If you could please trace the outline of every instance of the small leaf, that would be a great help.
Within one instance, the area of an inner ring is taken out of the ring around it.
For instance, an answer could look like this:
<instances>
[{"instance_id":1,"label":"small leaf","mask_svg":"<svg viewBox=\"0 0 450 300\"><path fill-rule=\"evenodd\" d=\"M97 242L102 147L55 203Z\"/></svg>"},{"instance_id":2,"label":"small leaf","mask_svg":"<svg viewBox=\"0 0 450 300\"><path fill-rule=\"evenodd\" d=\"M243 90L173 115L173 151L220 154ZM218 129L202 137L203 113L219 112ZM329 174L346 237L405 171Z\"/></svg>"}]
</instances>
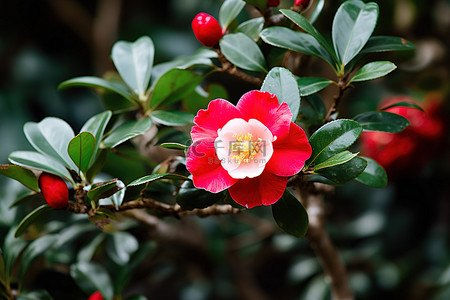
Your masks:
<instances>
[{"instance_id":1,"label":"small leaf","mask_svg":"<svg viewBox=\"0 0 450 300\"><path fill-rule=\"evenodd\" d=\"M47 291L43 290L38 290L34 291L25 293L21 293L17 298L17 300L52 300L55 298L52 298L50 294Z\"/></svg>"},{"instance_id":2,"label":"small leaf","mask_svg":"<svg viewBox=\"0 0 450 300\"><path fill-rule=\"evenodd\" d=\"M110 135L105 138L103 143L106 148L113 148L130 139L136 136L144 133L151 128L153 124L150 118L146 117L138 120L133 120L122 124L113 130Z\"/></svg>"},{"instance_id":3,"label":"small leaf","mask_svg":"<svg viewBox=\"0 0 450 300\"><path fill-rule=\"evenodd\" d=\"M225 198L224 193L211 193L203 189L197 189L190 180L184 182L181 186L176 198L177 203L185 210L192 210L198 208L205 208L210 206L214 204L220 200Z\"/></svg>"},{"instance_id":4,"label":"small leaf","mask_svg":"<svg viewBox=\"0 0 450 300\"><path fill-rule=\"evenodd\" d=\"M160 179L164 179L183 180L189 180L189 178L181 175L175 174L171 174L167 173L165 174L153 174L142 177L133 181L127 185L128 187L132 186L136 186L148 183L148 182L152 182Z\"/></svg>"},{"instance_id":5,"label":"small leaf","mask_svg":"<svg viewBox=\"0 0 450 300\"><path fill-rule=\"evenodd\" d=\"M20 223L16 229L14 236L17 237L21 236L26 229L39 218L47 211L52 210L52 209L49 205L45 204L40 206L28 214Z\"/></svg>"},{"instance_id":6,"label":"small leaf","mask_svg":"<svg viewBox=\"0 0 450 300\"><path fill-rule=\"evenodd\" d=\"M78 262L78 263L71 265L70 272L71 276L80 288L87 294L91 294L98 291L103 295L105 299L111 299L113 296L113 286L109 275L102 265L91 262Z\"/></svg>"},{"instance_id":7,"label":"small leaf","mask_svg":"<svg viewBox=\"0 0 450 300\"><path fill-rule=\"evenodd\" d=\"M333 156L326 160L321 163L315 165L314 167L314 171L321 170L319 169L327 168L342 164L347 162L352 159L359 154L357 153L350 153L352 152L346 150Z\"/></svg>"},{"instance_id":8,"label":"small leaf","mask_svg":"<svg viewBox=\"0 0 450 300\"><path fill-rule=\"evenodd\" d=\"M400 37L386 36L372 36L368 41L362 50L361 49L360 55L371 53L380 52L399 51L413 50L417 48L410 42Z\"/></svg>"},{"instance_id":9,"label":"small leaf","mask_svg":"<svg viewBox=\"0 0 450 300\"><path fill-rule=\"evenodd\" d=\"M271 69L269 73L266 77L261 87L261 91L265 91L276 95L280 104L284 102L287 103L292 113L292 120L295 121L298 115L300 107L300 96L298 86L296 81L294 77L290 71L284 68L280 67L276 67Z\"/></svg>"},{"instance_id":10,"label":"small leaf","mask_svg":"<svg viewBox=\"0 0 450 300\"><path fill-rule=\"evenodd\" d=\"M240 32L245 34L255 41L258 40L260 32L262 31L264 24L264 18L262 17L257 17L259 18L254 18L242 23L237 27L236 32Z\"/></svg>"},{"instance_id":11,"label":"small leaf","mask_svg":"<svg viewBox=\"0 0 450 300\"><path fill-rule=\"evenodd\" d=\"M5 236L2 247L3 253L2 253L5 265L5 273L8 279L11 275L14 267L16 263L17 258L22 254L22 250L27 246L28 242L18 236L17 239L14 235L15 231L12 227Z\"/></svg>"},{"instance_id":12,"label":"small leaf","mask_svg":"<svg viewBox=\"0 0 450 300\"><path fill-rule=\"evenodd\" d=\"M120 95L130 102L135 104L133 96L127 86L119 82L113 82L102 79L97 77L84 76L82 77L78 77L62 82L58 87L58 89L64 89L70 87L75 87L80 86L84 87L101 88L116 93Z\"/></svg>"},{"instance_id":13,"label":"small leaf","mask_svg":"<svg viewBox=\"0 0 450 300\"><path fill-rule=\"evenodd\" d=\"M95 202L95 203L100 199L107 198L111 196L115 193L120 190L120 183L118 186L117 182L120 180L116 179L111 179L113 180L93 184L87 194L88 198Z\"/></svg>"},{"instance_id":14,"label":"small leaf","mask_svg":"<svg viewBox=\"0 0 450 300\"><path fill-rule=\"evenodd\" d=\"M191 114L186 112L180 111L168 111L161 110L157 111L154 111L150 114L154 122L164 125L169 126L182 126L192 124L193 122L194 115Z\"/></svg>"},{"instance_id":15,"label":"small leaf","mask_svg":"<svg viewBox=\"0 0 450 300\"><path fill-rule=\"evenodd\" d=\"M393 107L406 107L419 109L421 111L425 111L418 105L413 103L403 102L398 102L393 104L382 108L381 110L386 110Z\"/></svg>"},{"instance_id":16,"label":"small leaf","mask_svg":"<svg viewBox=\"0 0 450 300\"><path fill-rule=\"evenodd\" d=\"M386 172L383 167L374 160L370 158L364 157L360 157L367 162L367 165L363 172L356 178L356 180L366 185L376 188L382 188L387 185L388 179Z\"/></svg>"},{"instance_id":17,"label":"small leaf","mask_svg":"<svg viewBox=\"0 0 450 300\"><path fill-rule=\"evenodd\" d=\"M225 57L232 63L237 66L245 70L252 71L267 72L266 62L263 54L257 44L251 38L246 35L242 33L234 33L232 34L228 34L223 37L220 42L220 48Z\"/></svg>"},{"instance_id":18,"label":"small leaf","mask_svg":"<svg viewBox=\"0 0 450 300\"><path fill-rule=\"evenodd\" d=\"M388 61L375 61L377 62L372 62L365 65L351 78L350 82L354 82L365 81L374 79L382 77L386 75L391 72L397 68L396 65Z\"/></svg>"},{"instance_id":19,"label":"small leaf","mask_svg":"<svg viewBox=\"0 0 450 300\"><path fill-rule=\"evenodd\" d=\"M126 190L127 189L125 185L121 180L117 180L116 183L116 187L117 191L115 192L110 196L106 198L101 199L100 204L103 205L104 203L108 203L109 200L115 207L116 207L117 211L122 204L125 196ZM110 218L114 215L110 214ZM104 212L107 213L109 212Z\"/></svg>"},{"instance_id":20,"label":"small leaf","mask_svg":"<svg viewBox=\"0 0 450 300\"><path fill-rule=\"evenodd\" d=\"M325 88L334 81L328 79L317 77L302 77L297 79L297 81L300 91L300 95L303 96L307 96L318 92Z\"/></svg>"},{"instance_id":21,"label":"small leaf","mask_svg":"<svg viewBox=\"0 0 450 300\"><path fill-rule=\"evenodd\" d=\"M9 208L12 208L18 205L23 202L38 203L45 203L45 199L44 198L40 192L33 192L26 194L19 198L12 203L10 204Z\"/></svg>"},{"instance_id":22,"label":"small leaf","mask_svg":"<svg viewBox=\"0 0 450 300\"><path fill-rule=\"evenodd\" d=\"M316 5L314 9L309 18L309 22L313 25L321 13L323 9L325 2L325 0L318 0Z\"/></svg>"},{"instance_id":23,"label":"small leaf","mask_svg":"<svg viewBox=\"0 0 450 300\"><path fill-rule=\"evenodd\" d=\"M133 253L138 249L139 245L138 241L134 236L127 232L115 232L108 236L106 243L106 252L111 259L118 265L123 265L128 264Z\"/></svg>"},{"instance_id":24,"label":"small leaf","mask_svg":"<svg viewBox=\"0 0 450 300\"><path fill-rule=\"evenodd\" d=\"M276 222L281 229L287 233L296 237L302 237L306 234L308 227L308 215L305 209L298 199L293 196L287 189L281 199L272 205L272 210L273 216Z\"/></svg>"},{"instance_id":25,"label":"small leaf","mask_svg":"<svg viewBox=\"0 0 450 300\"><path fill-rule=\"evenodd\" d=\"M187 150L189 147L189 146L178 143L162 143L160 146L164 148L173 149Z\"/></svg>"},{"instance_id":26,"label":"small leaf","mask_svg":"<svg viewBox=\"0 0 450 300\"><path fill-rule=\"evenodd\" d=\"M317 94L312 94L312 95L304 97L300 112L302 116L302 122L308 123L308 126L318 126L322 125L325 117L326 111L322 98Z\"/></svg>"},{"instance_id":27,"label":"small leaf","mask_svg":"<svg viewBox=\"0 0 450 300\"><path fill-rule=\"evenodd\" d=\"M112 111L105 111L90 118L81 128L80 132L91 132L94 137L96 142L95 145L95 149L88 167L90 167L93 165L97 157L98 152L101 141L103 137L104 132L109 121L112 115Z\"/></svg>"},{"instance_id":28,"label":"small leaf","mask_svg":"<svg viewBox=\"0 0 450 300\"><path fill-rule=\"evenodd\" d=\"M219 21L220 25L224 31L229 25L239 14L244 7L245 6L245 2L241 0L225 0L225 1L220 8L219 15Z\"/></svg>"},{"instance_id":29,"label":"small leaf","mask_svg":"<svg viewBox=\"0 0 450 300\"><path fill-rule=\"evenodd\" d=\"M89 132L82 132L73 138L70 142L68 147L68 151L69 155L73 161L79 168L82 172L86 171L88 167L95 149L96 142L94 136Z\"/></svg>"},{"instance_id":30,"label":"small leaf","mask_svg":"<svg viewBox=\"0 0 450 300\"><path fill-rule=\"evenodd\" d=\"M1 164L0 167L0 174L11 178L18 181L28 188L32 190L32 191L39 192L39 188L38 181L35 174L30 170L26 168L19 166L13 165Z\"/></svg>"},{"instance_id":31,"label":"small leaf","mask_svg":"<svg viewBox=\"0 0 450 300\"><path fill-rule=\"evenodd\" d=\"M362 126L365 131L380 131L394 133L400 132L410 125L410 122L404 117L398 114L382 111L373 111L371 112L363 113L358 115L354 117L354 120Z\"/></svg>"},{"instance_id":32,"label":"small leaf","mask_svg":"<svg viewBox=\"0 0 450 300\"><path fill-rule=\"evenodd\" d=\"M359 176L363 172L367 165L367 162L363 159L359 157L355 157L343 164L338 165L331 167L318 170L316 173L325 177L337 184L343 184L352 180Z\"/></svg>"},{"instance_id":33,"label":"small leaf","mask_svg":"<svg viewBox=\"0 0 450 300\"><path fill-rule=\"evenodd\" d=\"M119 41L115 43L112 49L112 59L120 75L127 85L138 95L140 100L145 100L145 95L149 84L154 58L154 46L152 41L148 36L144 36L132 43L124 41Z\"/></svg>"}]
</instances>

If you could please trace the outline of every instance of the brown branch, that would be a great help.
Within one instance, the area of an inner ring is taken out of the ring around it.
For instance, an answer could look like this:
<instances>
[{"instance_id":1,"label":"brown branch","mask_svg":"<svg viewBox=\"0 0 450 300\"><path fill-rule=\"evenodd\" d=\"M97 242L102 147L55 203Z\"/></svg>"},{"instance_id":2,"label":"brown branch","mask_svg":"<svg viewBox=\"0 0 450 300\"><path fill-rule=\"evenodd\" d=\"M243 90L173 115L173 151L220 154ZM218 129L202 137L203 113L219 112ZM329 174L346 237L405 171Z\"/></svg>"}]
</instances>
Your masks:
<instances>
[{"instance_id":1,"label":"brown branch","mask_svg":"<svg viewBox=\"0 0 450 300\"><path fill-rule=\"evenodd\" d=\"M262 85L263 81L261 78L250 75L241 71L229 61L226 58L218 48L214 49L218 54L218 59L222 66L218 70L222 72L225 72L237 78L259 87Z\"/></svg>"},{"instance_id":2,"label":"brown branch","mask_svg":"<svg viewBox=\"0 0 450 300\"><path fill-rule=\"evenodd\" d=\"M339 104L346 90L352 86L347 84L346 79L346 78L347 77L339 78L339 79L337 83L338 90L338 94L333 97L333 100L331 105L324 119L325 123L326 122L332 121L330 120L330 116L334 113L338 111Z\"/></svg>"}]
</instances>

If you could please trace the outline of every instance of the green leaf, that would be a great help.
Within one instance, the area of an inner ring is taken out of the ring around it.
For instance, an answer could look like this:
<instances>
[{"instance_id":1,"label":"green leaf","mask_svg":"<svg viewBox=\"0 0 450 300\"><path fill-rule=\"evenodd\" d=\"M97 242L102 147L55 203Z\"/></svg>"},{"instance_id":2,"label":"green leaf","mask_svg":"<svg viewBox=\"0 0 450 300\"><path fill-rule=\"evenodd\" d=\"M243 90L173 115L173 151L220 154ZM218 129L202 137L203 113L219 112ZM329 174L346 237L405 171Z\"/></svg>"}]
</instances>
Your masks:
<instances>
[{"instance_id":1,"label":"green leaf","mask_svg":"<svg viewBox=\"0 0 450 300\"><path fill-rule=\"evenodd\" d=\"M188 181L189 179L190 178L181 175L175 174L171 174L167 173L165 174L153 174L142 177L133 181L127 185L128 187L132 186L136 186L148 183L148 182L152 182L161 179L167 179L180 180L184 180Z\"/></svg>"},{"instance_id":2,"label":"green leaf","mask_svg":"<svg viewBox=\"0 0 450 300\"><path fill-rule=\"evenodd\" d=\"M39 170L54 174L64 178L74 183L73 179L67 169L61 164L53 159L39 153L32 151L15 151L10 154L8 158L10 162L14 164L26 167L33 169Z\"/></svg>"},{"instance_id":3,"label":"green leaf","mask_svg":"<svg viewBox=\"0 0 450 300\"><path fill-rule=\"evenodd\" d=\"M298 115L300 107L300 95L297 83L294 77L290 71L284 68L280 67L275 67L270 70L263 83L260 91L265 91L276 95L280 104L284 102L287 103L292 113L292 120L295 121Z\"/></svg>"},{"instance_id":4,"label":"green leaf","mask_svg":"<svg viewBox=\"0 0 450 300\"><path fill-rule=\"evenodd\" d=\"M228 34L223 37L220 42L220 48L225 57L232 63L237 66L245 70L263 72L267 73L267 68L265 59L263 54L257 44L251 38L246 35L242 33L235 33L231 34Z\"/></svg>"},{"instance_id":5,"label":"green leaf","mask_svg":"<svg viewBox=\"0 0 450 300\"><path fill-rule=\"evenodd\" d=\"M112 115L112 111L105 111L90 118L81 128L80 132L91 132L94 137L96 142L94 152L91 159L89 163L89 168L93 165L97 157L98 152L101 141L103 137L104 132L109 121Z\"/></svg>"},{"instance_id":6,"label":"green leaf","mask_svg":"<svg viewBox=\"0 0 450 300\"><path fill-rule=\"evenodd\" d=\"M272 205L272 210L273 216L276 222L281 229L287 233L296 237L302 237L306 234L308 227L308 215L305 209L298 199L291 194L287 189L281 198L276 203Z\"/></svg>"},{"instance_id":7,"label":"green leaf","mask_svg":"<svg viewBox=\"0 0 450 300\"><path fill-rule=\"evenodd\" d=\"M361 125L352 120L340 119L328 123L319 128L309 139L312 149L312 154L310 158L307 162L308 168L312 163L318 164L343 151L353 144L360 135L362 131Z\"/></svg>"},{"instance_id":8,"label":"green leaf","mask_svg":"<svg viewBox=\"0 0 450 300\"><path fill-rule=\"evenodd\" d=\"M182 126L192 124L193 122L194 115L191 114L186 112L180 111L168 111L161 110L157 111L154 111L150 114L154 122L157 123L168 126Z\"/></svg>"},{"instance_id":9,"label":"green leaf","mask_svg":"<svg viewBox=\"0 0 450 300\"><path fill-rule=\"evenodd\" d=\"M38 181L35 174L30 170L26 168L19 166L13 165L1 164L0 167L0 174L11 178L18 181L28 188L32 190L32 191L39 192L39 188Z\"/></svg>"},{"instance_id":10,"label":"green leaf","mask_svg":"<svg viewBox=\"0 0 450 300\"><path fill-rule=\"evenodd\" d=\"M410 42L401 37L385 36L372 36L368 41L364 47L360 52L360 55L364 55L370 53L382 52L395 51L400 51L413 50L417 48Z\"/></svg>"},{"instance_id":11,"label":"green leaf","mask_svg":"<svg viewBox=\"0 0 450 300\"><path fill-rule=\"evenodd\" d=\"M260 11L264 11L264 10L266 7L268 0L243 0L247 3L258 8Z\"/></svg>"},{"instance_id":12,"label":"green leaf","mask_svg":"<svg viewBox=\"0 0 450 300\"><path fill-rule=\"evenodd\" d=\"M294 31L285 27L275 26L264 29L259 36L263 39L263 41L271 45L290 50L315 56L320 58L325 61L329 64L334 68L336 67L334 62L332 58L325 48L312 36L306 33Z\"/></svg>"},{"instance_id":13,"label":"green leaf","mask_svg":"<svg viewBox=\"0 0 450 300\"><path fill-rule=\"evenodd\" d=\"M11 276L14 266L16 263L17 258L21 255L22 251L28 243L20 237L15 238L14 234L15 232L14 228L11 228L5 238L3 242L2 251L3 249L3 256L5 264L5 269L6 277L8 278Z\"/></svg>"},{"instance_id":14,"label":"green leaf","mask_svg":"<svg viewBox=\"0 0 450 300\"><path fill-rule=\"evenodd\" d=\"M307 96L318 92L325 88L334 81L328 79L317 77L302 77L297 79L297 81L300 91L300 95L303 96Z\"/></svg>"},{"instance_id":15,"label":"green leaf","mask_svg":"<svg viewBox=\"0 0 450 300\"><path fill-rule=\"evenodd\" d=\"M382 188L387 185L388 179L386 172L383 167L374 160L370 158L364 157L360 157L367 162L367 165L363 172L356 178L356 180L366 185L376 188Z\"/></svg>"},{"instance_id":16,"label":"green leaf","mask_svg":"<svg viewBox=\"0 0 450 300\"><path fill-rule=\"evenodd\" d=\"M107 198L111 196L121 189L121 185L120 183L118 184L119 180L117 179L111 179L113 180L93 184L87 194L88 198L95 202L95 203L100 199Z\"/></svg>"},{"instance_id":17,"label":"green leaf","mask_svg":"<svg viewBox=\"0 0 450 300\"><path fill-rule=\"evenodd\" d=\"M36 192L32 192L30 193L23 195L25 196L20 197L10 204L9 208L12 208L18 205L23 202L36 203L45 203L45 200L41 193Z\"/></svg>"},{"instance_id":18,"label":"green leaf","mask_svg":"<svg viewBox=\"0 0 450 300\"><path fill-rule=\"evenodd\" d=\"M143 119L129 121L120 125L111 132L111 134L104 139L103 143L106 148L113 148L126 141L136 136L144 133L151 128L153 124L151 119L147 117L141 118Z\"/></svg>"},{"instance_id":19,"label":"green leaf","mask_svg":"<svg viewBox=\"0 0 450 300\"><path fill-rule=\"evenodd\" d=\"M391 72L397 68L396 65L388 61L375 61L377 62L372 62L365 65L351 78L350 82L354 82L365 81L374 79L382 77L386 75Z\"/></svg>"},{"instance_id":20,"label":"green leaf","mask_svg":"<svg viewBox=\"0 0 450 300\"><path fill-rule=\"evenodd\" d=\"M353 119L361 125L365 131L380 131L394 133L400 132L407 127L410 123L406 118L398 114L382 111L371 111L373 112L368 112L357 115Z\"/></svg>"},{"instance_id":21,"label":"green leaf","mask_svg":"<svg viewBox=\"0 0 450 300\"><path fill-rule=\"evenodd\" d=\"M225 30L229 25L239 14L244 7L245 6L245 2L241 0L225 0L225 1L220 8L219 15L219 22L223 30Z\"/></svg>"},{"instance_id":22,"label":"green leaf","mask_svg":"<svg viewBox=\"0 0 450 300\"><path fill-rule=\"evenodd\" d=\"M421 111L425 111L418 105L413 103L403 102L398 102L393 104L382 108L381 110L386 110L393 107L406 107L419 109Z\"/></svg>"},{"instance_id":23,"label":"green leaf","mask_svg":"<svg viewBox=\"0 0 450 300\"><path fill-rule=\"evenodd\" d=\"M113 82L102 79L97 77L84 76L82 77L78 77L62 82L58 87L58 89L64 89L70 87L75 87L79 86L97 88L102 88L109 91L116 93L120 95L130 102L135 104L133 96L127 86L119 82Z\"/></svg>"},{"instance_id":24,"label":"green leaf","mask_svg":"<svg viewBox=\"0 0 450 300\"><path fill-rule=\"evenodd\" d=\"M219 99L217 98L225 99L229 99L227 91L222 85L213 83L208 85L204 88L198 85L193 92L186 96L183 100L183 107L189 112L195 114L201 109L206 109L211 99Z\"/></svg>"},{"instance_id":25,"label":"green leaf","mask_svg":"<svg viewBox=\"0 0 450 300\"><path fill-rule=\"evenodd\" d=\"M331 167L318 170L316 173L325 177L337 184L343 184L356 178L363 172L367 165L367 162L363 159L357 156L345 163Z\"/></svg>"},{"instance_id":26,"label":"green leaf","mask_svg":"<svg viewBox=\"0 0 450 300\"><path fill-rule=\"evenodd\" d=\"M344 66L354 58L362 49L369 39L376 25L378 17L378 6L376 3L372 2L365 4L364 2L356 0L343 2L338 10L334 18L332 28L332 38L334 47L341 64Z\"/></svg>"},{"instance_id":27,"label":"green leaf","mask_svg":"<svg viewBox=\"0 0 450 300\"><path fill-rule=\"evenodd\" d=\"M142 295L132 295L128 297L127 296L126 300L148 300L148 298Z\"/></svg>"},{"instance_id":28,"label":"green leaf","mask_svg":"<svg viewBox=\"0 0 450 300\"><path fill-rule=\"evenodd\" d=\"M127 189L125 185L121 180L116 180L116 185L117 191L115 192L110 196L101 200L100 203L101 205L106 204L107 204L109 200L115 207L116 207L117 211L122 204L125 196L126 190Z\"/></svg>"},{"instance_id":29,"label":"green leaf","mask_svg":"<svg viewBox=\"0 0 450 300\"><path fill-rule=\"evenodd\" d=\"M82 262L80 261L87 262L91 261L99 245L103 242L106 237L106 235L102 233L101 233L91 240L90 240L88 244L78 251L77 256L77 261Z\"/></svg>"},{"instance_id":30,"label":"green leaf","mask_svg":"<svg viewBox=\"0 0 450 300\"><path fill-rule=\"evenodd\" d=\"M53 299L49 293L47 291L43 290L36 290L38 291L34 291L25 293L21 293L17 298L17 300L53 300Z\"/></svg>"},{"instance_id":31,"label":"green leaf","mask_svg":"<svg viewBox=\"0 0 450 300\"><path fill-rule=\"evenodd\" d=\"M147 36L143 36L133 43L122 41L116 42L113 47L111 56L115 66L125 83L138 95L140 100L146 100L146 92L149 84L154 58L154 46L152 40Z\"/></svg>"},{"instance_id":32,"label":"green leaf","mask_svg":"<svg viewBox=\"0 0 450 300\"><path fill-rule=\"evenodd\" d=\"M263 28L264 24L264 18L262 17L257 17L259 18L254 18L242 23L237 27L236 32L240 32L245 34L252 39L256 41L259 37L259 35Z\"/></svg>"},{"instance_id":33,"label":"green leaf","mask_svg":"<svg viewBox=\"0 0 450 300\"><path fill-rule=\"evenodd\" d=\"M314 9L309 18L309 22L313 25L321 13L323 9L325 2L325 0L319 0L316 5Z\"/></svg>"},{"instance_id":34,"label":"green leaf","mask_svg":"<svg viewBox=\"0 0 450 300\"><path fill-rule=\"evenodd\" d=\"M342 164L347 162L352 159L359 154L357 153L350 153L352 152L346 150L333 156L326 160L321 163L315 165L314 167L314 171L321 170L319 169L327 168Z\"/></svg>"},{"instance_id":35,"label":"green leaf","mask_svg":"<svg viewBox=\"0 0 450 300\"><path fill-rule=\"evenodd\" d=\"M187 150L189 147L189 146L178 143L162 143L160 146L164 148L173 149Z\"/></svg>"},{"instance_id":36,"label":"green leaf","mask_svg":"<svg viewBox=\"0 0 450 300\"><path fill-rule=\"evenodd\" d=\"M109 151L105 149L101 149L98 153L97 157L96 158L85 174L87 182L92 183L95 177L102 169L106 162L108 155Z\"/></svg>"},{"instance_id":37,"label":"green leaf","mask_svg":"<svg viewBox=\"0 0 450 300\"><path fill-rule=\"evenodd\" d=\"M86 171L88 167L94 152L95 148L96 141L93 135L89 132L82 132L74 137L70 142L67 150L71 158L83 173Z\"/></svg>"},{"instance_id":38,"label":"green leaf","mask_svg":"<svg viewBox=\"0 0 450 300\"><path fill-rule=\"evenodd\" d=\"M337 64L336 54L334 50L331 46L326 40L306 18L302 15L298 13L288 9L281 9L280 12L288 18L307 33L314 37L326 50Z\"/></svg>"},{"instance_id":39,"label":"green leaf","mask_svg":"<svg viewBox=\"0 0 450 300\"><path fill-rule=\"evenodd\" d=\"M91 262L78 262L78 263L71 265L70 272L71 276L81 289L87 294L91 294L98 291L103 295L105 299L111 299L113 296L113 286L109 275L104 267L98 264Z\"/></svg>"},{"instance_id":40,"label":"green leaf","mask_svg":"<svg viewBox=\"0 0 450 300\"><path fill-rule=\"evenodd\" d=\"M111 259L118 265L124 265L129 263L131 257L134 252L138 249L139 245L138 241L134 236L127 232L115 232L108 236L106 243L106 252Z\"/></svg>"},{"instance_id":41,"label":"green leaf","mask_svg":"<svg viewBox=\"0 0 450 300\"><path fill-rule=\"evenodd\" d=\"M59 118L51 117L47 117L38 123L32 122L27 122L24 126L24 132L29 142L38 152L51 157L68 167L76 171L77 167L72 161L67 152L67 147L69 143L75 136L73 131L69 124Z\"/></svg>"},{"instance_id":42,"label":"green leaf","mask_svg":"<svg viewBox=\"0 0 450 300\"><path fill-rule=\"evenodd\" d=\"M316 94L309 95L311 96L306 96L303 100L301 108L300 113L303 117L302 116L302 121L308 123L309 126L317 126L322 125L325 117L326 111L323 101L320 96Z\"/></svg>"},{"instance_id":43,"label":"green leaf","mask_svg":"<svg viewBox=\"0 0 450 300\"><path fill-rule=\"evenodd\" d=\"M40 206L31 212L25 217L23 219L18 226L15 231L14 237L18 237L22 235L29 226L31 225L46 212L53 209L49 205L45 204Z\"/></svg>"},{"instance_id":44,"label":"green leaf","mask_svg":"<svg viewBox=\"0 0 450 300\"><path fill-rule=\"evenodd\" d=\"M188 70L176 69L172 69L161 76L155 84L153 89L152 96L150 104L150 108L154 109L163 104L168 105L183 98L185 96L192 92L195 88L203 80L204 76L200 76L193 72Z\"/></svg>"},{"instance_id":45,"label":"green leaf","mask_svg":"<svg viewBox=\"0 0 450 300\"><path fill-rule=\"evenodd\" d=\"M211 193L203 189L197 189L190 180L184 182L181 186L176 198L177 203L185 210L192 210L198 208L205 208L210 206L222 199L225 198L224 193Z\"/></svg>"}]
</instances>

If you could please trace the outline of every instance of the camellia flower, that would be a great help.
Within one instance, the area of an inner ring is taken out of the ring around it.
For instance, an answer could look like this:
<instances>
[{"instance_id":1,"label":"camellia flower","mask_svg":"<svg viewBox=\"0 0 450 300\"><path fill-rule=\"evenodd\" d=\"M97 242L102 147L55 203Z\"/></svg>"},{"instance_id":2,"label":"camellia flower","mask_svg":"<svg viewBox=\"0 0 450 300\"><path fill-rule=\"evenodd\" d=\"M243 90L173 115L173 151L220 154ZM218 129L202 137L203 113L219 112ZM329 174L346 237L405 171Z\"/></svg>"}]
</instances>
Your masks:
<instances>
[{"instance_id":1,"label":"camellia flower","mask_svg":"<svg viewBox=\"0 0 450 300\"><path fill-rule=\"evenodd\" d=\"M198 13L194 18L191 25L194 33L196 37L204 46L208 47L212 47L218 44L223 35L223 31L220 25L216 19L210 15L205 13Z\"/></svg>"},{"instance_id":2,"label":"camellia flower","mask_svg":"<svg viewBox=\"0 0 450 300\"><path fill-rule=\"evenodd\" d=\"M39 178L39 185L44 198L48 205L56 209L61 209L65 208L68 204L69 199L68 196L68 188L66 184L63 179L58 176L48 173L43 172Z\"/></svg>"},{"instance_id":3,"label":"camellia flower","mask_svg":"<svg viewBox=\"0 0 450 300\"><path fill-rule=\"evenodd\" d=\"M302 129L291 121L292 114L286 102L280 105L276 96L267 92L251 91L241 97L236 106L223 99L217 99L210 102L207 110L200 110L195 118L191 134L193 142L188 151L186 164L193 177L194 186L216 193L228 189L232 198L238 203L248 208L263 205L271 205L281 198L287 185L287 178L301 171L306 160L310 157L312 150L305 133Z\"/></svg>"}]
</instances>

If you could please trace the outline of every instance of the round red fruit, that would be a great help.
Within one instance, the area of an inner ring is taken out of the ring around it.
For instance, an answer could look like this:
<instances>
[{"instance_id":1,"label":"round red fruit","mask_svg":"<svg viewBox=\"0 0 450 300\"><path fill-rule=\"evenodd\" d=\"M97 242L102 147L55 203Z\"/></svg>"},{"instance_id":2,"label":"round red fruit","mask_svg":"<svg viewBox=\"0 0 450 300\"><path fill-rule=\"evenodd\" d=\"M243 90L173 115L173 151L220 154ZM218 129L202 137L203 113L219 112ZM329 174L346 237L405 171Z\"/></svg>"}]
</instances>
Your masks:
<instances>
[{"instance_id":1,"label":"round red fruit","mask_svg":"<svg viewBox=\"0 0 450 300\"><path fill-rule=\"evenodd\" d=\"M223 35L222 29L220 25L216 19L210 15L204 13L200 13L195 16L192 22L192 28L194 33L196 37L204 46L208 47L212 47L218 44Z\"/></svg>"},{"instance_id":2,"label":"round red fruit","mask_svg":"<svg viewBox=\"0 0 450 300\"><path fill-rule=\"evenodd\" d=\"M104 300L104 299L101 293L97 291L98 292L93 293L88 299L89 300Z\"/></svg>"},{"instance_id":3,"label":"round red fruit","mask_svg":"<svg viewBox=\"0 0 450 300\"><path fill-rule=\"evenodd\" d=\"M270 7L276 7L280 5L280 0L268 0L267 2L267 6Z\"/></svg>"},{"instance_id":4,"label":"round red fruit","mask_svg":"<svg viewBox=\"0 0 450 300\"><path fill-rule=\"evenodd\" d=\"M39 185L42 193L48 205L56 209L61 209L65 208L68 204L69 199L68 198L68 188L66 184L63 179L58 176L48 173L42 173L39 178Z\"/></svg>"},{"instance_id":5,"label":"round red fruit","mask_svg":"<svg viewBox=\"0 0 450 300\"><path fill-rule=\"evenodd\" d=\"M308 6L310 2L310 0L295 0L294 4L297 6L302 6L304 8L308 7Z\"/></svg>"}]
</instances>

